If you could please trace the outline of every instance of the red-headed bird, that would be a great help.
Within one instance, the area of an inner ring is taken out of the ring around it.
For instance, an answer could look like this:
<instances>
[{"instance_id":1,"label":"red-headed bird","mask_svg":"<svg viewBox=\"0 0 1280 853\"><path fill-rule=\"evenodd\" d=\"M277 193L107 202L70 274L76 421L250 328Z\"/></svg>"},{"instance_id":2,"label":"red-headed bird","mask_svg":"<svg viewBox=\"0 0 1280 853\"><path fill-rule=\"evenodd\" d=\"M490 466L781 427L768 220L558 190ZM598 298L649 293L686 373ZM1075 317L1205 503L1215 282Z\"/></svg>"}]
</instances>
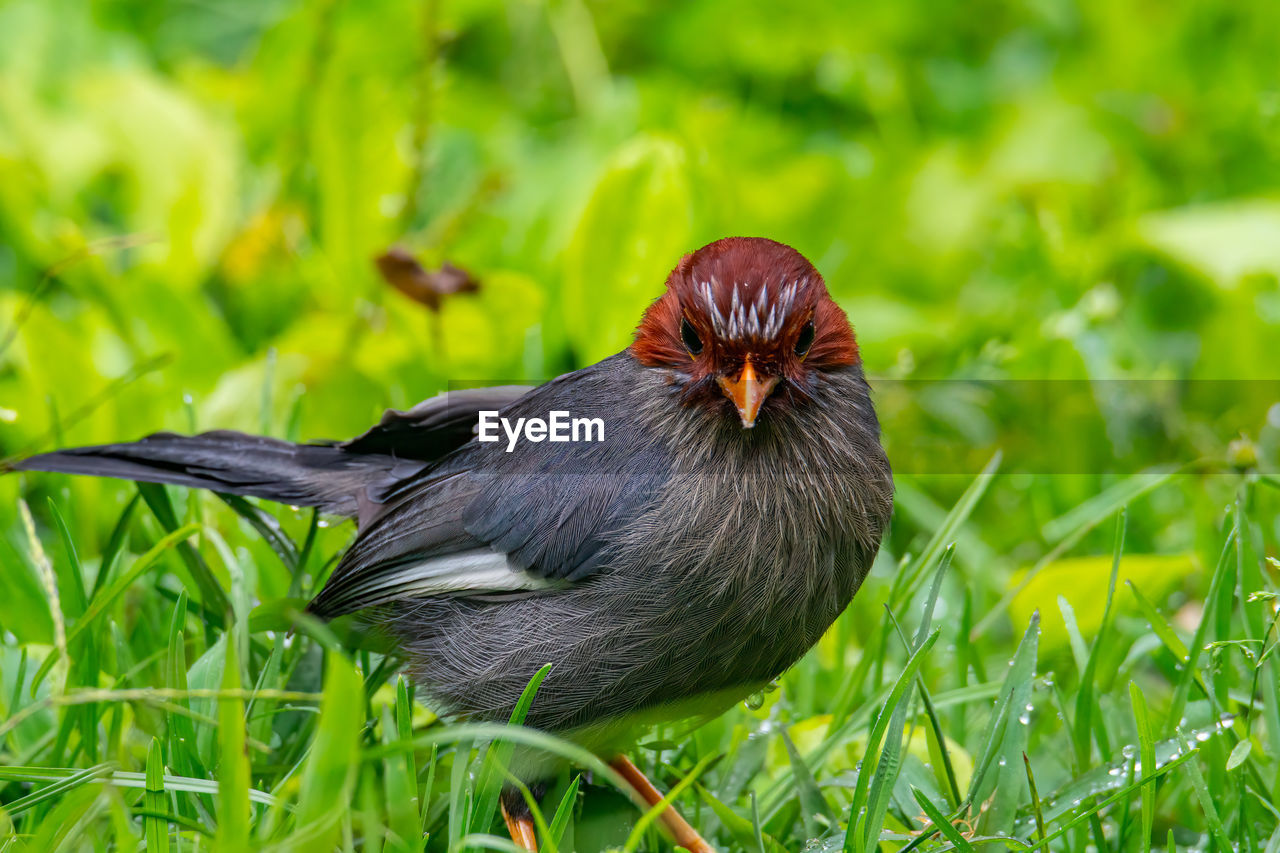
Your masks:
<instances>
[{"instance_id":1,"label":"red-headed bird","mask_svg":"<svg viewBox=\"0 0 1280 853\"><path fill-rule=\"evenodd\" d=\"M846 607L871 567L891 513L893 485L852 328L811 263L787 245L759 238L727 238L685 256L667 279L665 292L647 309L629 349L535 388L507 387L449 392L405 412L390 412L367 434L340 444L299 444L229 432L153 435L133 443L68 449L29 458L13 467L175 484L308 506L358 519L359 535L309 609L326 618L365 609L392 636L434 709L463 718L505 722L532 676L550 662L524 724L571 739L610 759L642 800L655 804L661 796L621 754L640 725L666 719L711 716L767 685L802 656ZM511 422L559 413L603 421L603 441L483 441L476 439L478 414L489 409ZM513 788L502 795L503 812L517 845L536 850L529 808ZM678 842L693 850L711 849L672 809L663 818ZM527 755L513 769L536 791L553 770Z\"/></svg>"}]
</instances>

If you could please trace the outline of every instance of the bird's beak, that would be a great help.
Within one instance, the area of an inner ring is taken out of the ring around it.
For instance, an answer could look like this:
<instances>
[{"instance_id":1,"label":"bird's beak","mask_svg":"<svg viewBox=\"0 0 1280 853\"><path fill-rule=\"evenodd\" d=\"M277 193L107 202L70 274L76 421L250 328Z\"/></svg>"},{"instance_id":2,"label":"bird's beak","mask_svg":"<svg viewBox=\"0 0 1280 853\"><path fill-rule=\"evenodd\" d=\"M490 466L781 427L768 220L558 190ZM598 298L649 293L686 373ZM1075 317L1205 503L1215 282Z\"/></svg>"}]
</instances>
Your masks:
<instances>
[{"instance_id":1,"label":"bird's beak","mask_svg":"<svg viewBox=\"0 0 1280 853\"><path fill-rule=\"evenodd\" d=\"M744 428L752 428L755 424L760 409L766 399L778 382L778 377L759 378L751 362L747 360L737 380L731 380L724 376L718 376L717 381L723 391L736 407Z\"/></svg>"}]
</instances>

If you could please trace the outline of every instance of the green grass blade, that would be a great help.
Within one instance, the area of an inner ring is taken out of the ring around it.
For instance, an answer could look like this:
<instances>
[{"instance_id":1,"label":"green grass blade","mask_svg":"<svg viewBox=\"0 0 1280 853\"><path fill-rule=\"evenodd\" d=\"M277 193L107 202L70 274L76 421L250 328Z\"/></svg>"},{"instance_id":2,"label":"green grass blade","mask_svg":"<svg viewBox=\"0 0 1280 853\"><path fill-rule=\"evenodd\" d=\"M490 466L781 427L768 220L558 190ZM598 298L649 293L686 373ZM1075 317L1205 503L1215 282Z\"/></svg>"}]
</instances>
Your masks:
<instances>
[{"instance_id":1,"label":"green grass blade","mask_svg":"<svg viewBox=\"0 0 1280 853\"><path fill-rule=\"evenodd\" d=\"M953 845L954 849L963 853L970 853L974 848L939 809L919 789L912 787L910 792L926 816L939 833Z\"/></svg>"},{"instance_id":2,"label":"green grass blade","mask_svg":"<svg viewBox=\"0 0 1280 853\"><path fill-rule=\"evenodd\" d=\"M1032 812L1035 818L1038 839L1043 842L1046 834L1044 816L1041 802L1035 782L1032 768L1029 756L1025 751L1022 755L1031 802Z\"/></svg>"},{"instance_id":3,"label":"green grass blade","mask_svg":"<svg viewBox=\"0 0 1280 853\"><path fill-rule=\"evenodd\" d=\"M1135 682L1130 682L1129 691L1139 742L1139 756L1140 766L1145 773L1156 765L1155 744L1150 718L1145 698ZM1154 823L1155 803L1155 787L1153 783L1141 787L1141 853L1150 853Z\"/></svg>"},{"instance_id":4,"label":"green grass blade","mask_svg":"<svg viewBox=\"0 0 1280 853\"><path fill-rule=\"evenodd\" d=\"M222 493L217 493L219 498L224 502L238 515L251 525L276 554L291 574L297 572L300 564L300 556L298 548L285 532L276 518L241 496Z\"/></svg>"},{"instance_id":5,"label":"green grass blade","mask_svg":"<svg viewBox=\"0 0 1280 853\"><path fill-rule=\"evenodd\" d=\"M203 605L211 620L216 620L214 627L221 627L221 616L230 610L230 603L215 575L196 549L184 541L176 549L200 593ZM167 532L171 533L179 529L179 523L168 494L162 485L147 483L136 483L137 488L153 514Z\"/></svg>"},{"instance_id":6,"label":"green grass blade","mask_svg":"<svg viewBox=\"0 0 1280 853\"><path fill-rule=\"evenodd\" d=\"M501 791L506 779L507 767L513 753L514 745L506 741L497 741L490 744L486 749L476 790L475 807L469 827L470 832L486 832L497 813ZM524 689L510 717L509 726L521 726L541 684L551 669L551 664L544 664L534 675Z\"/></svg>"},{"instance_id":7,"label":"green grass blade","mask_svg":"<svg viewBox=\"0 0 1280 853\"><path fill-rule=\"evenodd\" d=\"M695 787L703 802L709 807L733 838L736 848L757 853L786 853L785 849L771 836L759 830L758 822L741 816L721 800L700 785Z\"/></svg>"},{"instance_id":8,"label":"green grass blade","mask_svg":"<svg viewBox=\"0 0 1280 853\"><path fill-rule=\"evenodd\" d=\"M1172 736L1180 725L1192 684L1202 677L1197 668L1199 657L1205 646L1207 633L1213 620L1214 610L1230 566L1235 540L1240 531L1234 524L1224 544L1222 552L1211 578L1209 590L1204 599L1204 611L1188 651L1181 676L1175 689L1166 721L1165 731Z\"/></svg>"},{"instance_id":9,"label":"green grass blade","mask_svg":"<svg viewBox=\"0 0 1280 853\"><path fill-rule=\"evenodd\" d=\"M833 826L835 822L833 810L819 786L812 772L798 752L785 728L779 731L793 771L802 820L806 834L811 838L816 838L823 832L822 827L816 818L823 817L827 826Z\"/></svg>"},{"instance_id":10,"label":"green grass blade","mask_svg":"<svg viewBox=\"0 0 1280 853\"><path fill-rule=\"evenodd\" d=\"M304 841L293 846L300 853L318 853L332 849L340 833L343 810L334 805L348 803L353 792L359 766L358 742L364 722L362 707L363 688L359 675L344 656L328 653L323 696L314 738L302 772L296 821L297 833Z\"/></svg>"},{"instance_id":11,"label":"green grass blade","mask_svg":"<svg viewBox=\"0 0 1280 853\"><path fill-rule=\"evenodd\" d=\"M1040 620L1037 612L1032 618L1012 660L986 734L966 802L971 806L986 804L977 825L980 833L987 834L1001 834L1011 829L1025 781L1024 774L1018 766L1027 744L1027 718L1036 666L1040 631Z\"/></svg>"},{"instance_id":12,"label":"green grass blade","mask_svg":"<svg viewBox=\"0 0 1280 853\"><path fill-rule=\"evenodd\" d=\"M540 847L541 853L557 853L573 814L579 791L581 776L575 775L561 799L544 836Z\"/></svg>"},{"instance_id":13,"label":"green grass blade","mask_svg":"<svg viewBox=\"0 0 1280 853\"><path fill-rule=\"evenodd\" d=\"M88 602L88 598L84 583L83 570L71 532L54 500L50 498L47 503L59 535L60 541L67 559L67 566L64 585L69 592L69 601L64 602L64 609L69 611L67 615L75 617L84 612Z\"/></svg>"},{"instance_id":14,"label":"green grass blade","mask_svg":"<svg viewBox=\"0 0 1280 853\"><path fill-rule=\"evenodd\" d=\"M856 850L865 842L868 823L864 820L863 811L867 806L870 792L871 756L877 753L899 705L905 701L909 686L913 683L924 659L937 640L940 631L935 629L908 659L882 707L868 739L865 757L856 782L850 813L850 819L843 845L844 850ZM903 732L899 730L891 734L900 744Z\"/></svg>"},{"instance_id":15,"label":"green grass blade","mask_svg":"<svg viewBox=\"0 0 1280 853\"><path fill-rule=\"evenodd\" d=\"M941 525L936 529L923 550L907 569L897 574L889 599L891 607L895 607L913 596L925 572L956 539L960 529L968 520L994 478L1001 462L1002 454L997 451L951 509Z\"/></svg>"},{"instance_id":16,"label":"green grass blade","mask_svg":"<svg viewBox=\"0 0 1280 853\"><path fill-rule=\"evenodd\" d=\"M118 561L124 552L128 538L129 528L141 500L141 495L135 492L120 515L102 552L99 569L94 579L94 583L90 595L90 600L96 597L101 589L110 578Z\"/></svg>"},{"instance_id":17,"label":"green grass blade","mask_svg":"<svg viewBox=\"0 0 1280 853\"><path fill-rule=\"evenodd\" d=\"M106 609L129 587L156 562L165 551L199 531L199 525L192 524L178 528L164 537L144 555L138 558L130 569L94 599L66 636L65 642L72 645L98 620ZM60 658L61 652L56 648L46 658L33 680L33 690Z\"/></svg>"},{"instance_id":18,"label":"green grass blade","mask_svg":"<svg viewBox=\"0 0 1280 853\"><path fill-rule=\"evenodd\" d=\"M694 784L708 766L720 757L713 753L701 758L688 773L665 794L661 800L644 812L636 823L623 847L623 853L635 853L639 848L648 829L661 815L690 785Z\"/></svg>"},{"instance_id":19,"label":"green grass blade","mask_svg":"<svg viewBox=\"0 0 1280 853\"><path fill-rule=\"evenodd\" d=\"M146 770L145 806L151 814L144 818L147 850L151 853L167 853L169 846L169 834L168 823L157 815L166 811L166 799L164 785L164 772L161 742L154 737L148 751Z\"/></svg>"},{"instance_id":20,"label":"green grass blade","mask_svg":"<svg viewBox=\"0 0 1280 853\"><path fill-rule=\"evenodd\" d=\"M1228 836L1200 767L1196 761L1192 760L1187 763L1190 782L1211 834L1222 851L1231 851L1235 849ZM1191 758L1197 757L1201 751L1193 748L1180 729L1176 729L1176 735L1185 753Z\"/></svg>"},{"instance_id":21,"label":"green grass blade","mask_svg":"<svg viewBox=\"0 0 1280 853\"><path fill-rule=\"evenodd\" d=\"M1038 560L1016 585L1010 586L974 628L970 635L976 637L985 633L1002 615L1012 601L1045 568L1065 553L1091 530L1124 506L1132 504L1139 497L1165 484L1178 471L1174 467L1139 472L1083 503L1054 522L1045 525L1046 538L1057 543L1051 550Z\"/></svg>"},{"instance_id":22,"label":"green grass blade","mask_svg":"<svg viewBox=\"0 0 1280 853\"><path fill-rule=\"evenodd\" d=\"M238 698L224 698L218 701L217 711L218 727L218 848L225 851L247 850L249 846L250 828L250 768L246 745L244 701ZM238 651L236 644L228 639L221 687L227 690L239 690L241 683Z\"/></svg>"},{"instance_id":23,"label":"green grass blade","mask_svg":"<svg viewBox=\"0 0 1280 853\"><path fill-rule=\"evenodd\" d=\"M1091 735L1095 729L1095 722L1102 723L1101 717L1094 714L1097 703L1095 696L1095 686L1098 662L1101 650L1106 642L1112 616L1112 606L1125 539L1127 522L1127 513L1123 508L1118 515L1114 537L1112 565L1100 625L1089 652L1076 694L1073 737L1079 766L1084 767L1090 765L1091 745ZM1110 759L1108 744L1099 740L1099 746L1104 762Z\"/></svg>"}]
</instances>

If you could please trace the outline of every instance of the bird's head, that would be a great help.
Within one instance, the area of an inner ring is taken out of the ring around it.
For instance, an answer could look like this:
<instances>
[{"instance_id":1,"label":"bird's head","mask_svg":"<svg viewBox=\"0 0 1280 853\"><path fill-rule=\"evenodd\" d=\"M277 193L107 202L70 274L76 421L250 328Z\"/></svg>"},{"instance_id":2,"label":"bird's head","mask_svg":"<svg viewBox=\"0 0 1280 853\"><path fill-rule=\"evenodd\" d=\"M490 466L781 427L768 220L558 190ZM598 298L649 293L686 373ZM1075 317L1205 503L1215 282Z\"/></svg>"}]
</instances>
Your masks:
<instances>
[{"instance_id":1,"label":"bird's head","mask_svg":"<svg viewBox=\"0 0 1280 853\"><path fill-rule=\"evenodd\" d=\"M859 357L854 334L846 315L830 297L820 274L807 259L789 246L769 239L736 237L718 240L684 257L667 279L666 292L647 309L629 352L644 365L671 370L686 402L732 412L724 401L728 399L745 429L754 426L766 402L772 407L799 406L811 399L824 373L857 364Z\"/></svg>"}]
</instances>

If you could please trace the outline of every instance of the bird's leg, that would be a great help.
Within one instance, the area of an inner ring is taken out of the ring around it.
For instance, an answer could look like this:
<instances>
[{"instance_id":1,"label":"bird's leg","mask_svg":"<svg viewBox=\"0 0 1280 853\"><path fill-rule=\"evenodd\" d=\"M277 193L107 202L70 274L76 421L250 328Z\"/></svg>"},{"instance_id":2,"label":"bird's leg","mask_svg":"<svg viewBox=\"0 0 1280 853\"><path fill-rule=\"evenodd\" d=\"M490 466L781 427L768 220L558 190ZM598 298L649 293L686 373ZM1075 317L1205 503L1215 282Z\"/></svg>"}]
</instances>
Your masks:
<instances>
[{"instance_id":1,"label":"bird's leg","mask_svg":"<svg viewBox=\"0 0 1280 853\"><path fill-rule=\"evenodd\" d=\"M650 808L662 801L663 795L626 756L620 755L610 761L610 766L625 780L631 789L630 793L636 801ZM678 845L694 853L715 853L715 849L669 804L661 813L658 819L668 831Z\"/></svg>"},{"instance_id":2,"label":"bird's leg","mask_svg":"<svg viewBox=\"0 0 1280 853\"><path fill-rule=\"evenodd\" d=\"M514 812L508 808L505 797L500 798L501 811L509 833L513 841L518 848L533 853L537 853L538 847L534 822L526 807L522 814Z\"/></svg>"}]
</instances>

